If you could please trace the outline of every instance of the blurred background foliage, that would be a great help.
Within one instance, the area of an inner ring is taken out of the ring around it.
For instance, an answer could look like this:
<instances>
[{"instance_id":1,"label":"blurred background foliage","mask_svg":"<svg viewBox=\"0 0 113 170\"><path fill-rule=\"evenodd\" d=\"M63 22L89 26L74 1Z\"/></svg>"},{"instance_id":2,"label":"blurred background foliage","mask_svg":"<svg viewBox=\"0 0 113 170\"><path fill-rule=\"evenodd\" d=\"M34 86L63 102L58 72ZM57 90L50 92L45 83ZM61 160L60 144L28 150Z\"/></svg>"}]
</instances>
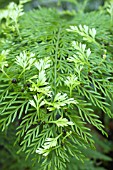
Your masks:
<instances>
[{"instance_id":1,"label":"blurred background foliage","mask_svg":"<svg viewBox=\"0 0 113 170\"><path fill-rule=\"evenodd\" d=\"M58 5L60 9L71 9L69 10L73 9L80 10L78 9L76 8L78 7L82 7L82 9L84 5L86 6L85 10L87 11L96 10L98 9L100 5L104 5L105 2L110 0L31 0L31 2L30 2L25 6L25 10L29 10L34 8L47 7L58 7ZM18 0L0 0L0 8L4 8L6 6L11 2L12 2L12 1L17 3L20 1ZM76 5L73 5L74 4Z\"/></svg>"},{"instance_id":2,"label":"blurred background foliage","mask_svg":"<svg viewBox=\"0 0 113 170\"><path fill-rule=\"evenodd\" d=\"M109 136L106 138L100 135L99 132L94 129L92 131L94 139L96 144L96 149L98 149L93 151L89 149L86 153L86 150L82 151L89 159L83 164L77 160L73 159L70 160L71 162L67 170L113 170L113 159L112 161L113 155L113 120L108 118L106 115L102 115L101 119L107 130ZM33 160L33 155L27 160L25 160L25 155L22 153L18 155L17 151L19 148L19 146L12 147L16 137L15 126L16 125L12 124L9 129L4 132L4 133L0 132L0 170L35 170L40 169L40 165L36 164L34 165L36 166L32 166L31 161L32 158ZM39 9L43 7L50 8L56 8L61 11L66 10L73 10L79 12L87 12L95 10L97 10L107 2L111 1L109 0L32 0L26 4L25 5L25 11L28 11L34 9ZM12 1L17 3L18 5L19 1L17 0L0 0L0 9L2 9L6 7ZM111 109L113 110L113 106Z\"/></svg>"}]
</instances>

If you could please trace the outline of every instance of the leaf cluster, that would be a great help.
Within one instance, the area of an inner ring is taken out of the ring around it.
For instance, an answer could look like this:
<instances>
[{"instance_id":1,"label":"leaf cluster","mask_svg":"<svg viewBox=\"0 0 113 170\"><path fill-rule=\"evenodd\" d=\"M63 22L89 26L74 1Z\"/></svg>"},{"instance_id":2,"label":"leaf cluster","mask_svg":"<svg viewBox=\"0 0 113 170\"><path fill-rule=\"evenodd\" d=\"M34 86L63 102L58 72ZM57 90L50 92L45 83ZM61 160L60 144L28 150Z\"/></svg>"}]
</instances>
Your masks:
<instances>
[{"instance_id":1,"label":"leaf cluster","mask_svg":"<svg viewBox=\"0 0 113 170\"><path fill-rule=\"evenodd\" d=\"M100 114L95 112L96 108L112 117L113 115L110 109L109 101L113 99L113 88L112 75L113 71L112 64L112 51L111 49L113 44L111 26L111 19L104 8L102 11L87 13L89 14L74 14L72 19L68 21L64 19L63 14L53 9L42 9L29 12L18 16L15 21L11 16L5 23L1 20L1 44L0 51L1 51L0 66L0 126L3 131L13 122L17 122L16 134L17 138L15 142L21 144L18 153L23 151L27 153L27 157L33 154L35 161L40 161L42 170L52 169L57 170L62 169L66 169L66 163L70 161L70 156L83 161L85 157L82 150L79 148L94 148L94 141L91 134L91 127L93 126L104 134L107 135L103 125L100 119ZM106 47L106 45L109 41L110 45ZM15 11L15 6L11 6L14 10ZM3 18L7 18L5 15Z\"/></svg>"}]
</instances>

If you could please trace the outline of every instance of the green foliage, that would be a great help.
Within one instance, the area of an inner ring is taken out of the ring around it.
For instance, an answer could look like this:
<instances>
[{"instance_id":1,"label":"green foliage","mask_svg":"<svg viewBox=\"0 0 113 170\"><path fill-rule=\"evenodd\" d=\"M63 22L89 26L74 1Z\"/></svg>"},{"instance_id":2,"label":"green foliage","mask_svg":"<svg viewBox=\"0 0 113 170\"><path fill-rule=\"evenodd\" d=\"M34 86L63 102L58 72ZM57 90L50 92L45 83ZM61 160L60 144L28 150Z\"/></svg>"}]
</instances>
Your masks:
<instances>
[{"instance_id":1,"label":"green foliage","mask_svg":"<svg viewBox=\"0 0 113 170\"><path fill-rule=\"evenodd\" d=\"M69 162L71 157L84 161L86 156L83 151L94 149L94 141L92 137L91 130L92 126L101 131L103 135L107 135L103 125L100 119L100 112L102 111L112 118L113 115L110 109L109 101L113 99L113 88L112 75L113 71L112 64L113 64L111 51L113 44L111 26L111 19L104 8L103 10L97 12L93 12L86 14L74 14L69 21L65 19L65 14L54 9L44 9L36 10L23 14L23 5L19 4L18 6L13 3L9 5L8 9L6 10L1 18L0 35L1 33L0 44L1 42L0 51L0 71L0 126L3 132L12 122L16 122L16 137L15 144L20 145L18 153L22 153L23 150L28 157L32 155L35 162L41 163L40 169L46 170L50 169L59 170L65 170L67 162ZM10 15L6 15L9 11L11 5ZM109 43L109 46L105 46L105 43ZM98 107L99 113L95 112Z\"/></svg>"},{"instance_id":2,"label":"green foliage","mask_svg":"<svg viewBox=\"0 0 113 170\"><path fill-rule=\"evenodd\" d=\"M70 170L72 169L77 170L89 170L87 169L96 170L105 170L107 169L102 166L103 161L104 162L109 161L108 163L109 165L111 160L112 162L112 159L106 155L111 149L112 146L110 142L109 142L105 139L100 136L99 136L93 132L93 138L96 144L96 148L97 150L86 149L80 148L86 157L93 159L91 160L87 160L89 159L85 160L85 162L84 163L80 163L80 161L73 158L71 158L70 162L71 163L67 165L67 169ZM98 159L98 163L97 161Z\"/></svg>"},{"instance_id":3,"label":"green foliage","mask_svg":"<svg viewBox=\"0 0 113 170\"><path fill-rule=\"evenodd\" d=\"M0 156L1 160L0 161L0 168L3 170L8 170L6 169L12 170L16 169L19 170L23 170L27 169L32 170L30 169L35 170L40 166L39 165L38 163L33 167L31 162L32 156L29 157L29 159L25 160L25 155L26 154L22 153L18 155L17 156L17 151L19 148L19 146L18 145L14 146L14 143L16 139L15 132L15 128L16 124L13 123L13 124L9 126L8 130L7 130L3 133L4 132L0 132L0 150L1 148Z\"/></svg>"}]
</instances>

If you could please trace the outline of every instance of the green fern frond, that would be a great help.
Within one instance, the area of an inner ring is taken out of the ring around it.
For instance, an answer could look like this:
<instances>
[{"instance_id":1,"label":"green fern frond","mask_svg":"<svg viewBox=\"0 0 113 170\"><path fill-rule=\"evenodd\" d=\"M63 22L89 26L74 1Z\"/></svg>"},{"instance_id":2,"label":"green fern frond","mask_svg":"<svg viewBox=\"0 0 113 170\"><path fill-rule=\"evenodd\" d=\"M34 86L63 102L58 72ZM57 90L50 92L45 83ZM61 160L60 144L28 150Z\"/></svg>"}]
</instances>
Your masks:
<instances>
[{"instance_id":1,"label":"green fern frond","mask_svg":"<svg viewBox=\"0 0 113 170\"><path fill-rule=\"evenodd\" d=\"M17 122L17 137L16 142L20 144L20 148L18 153L25 152L28 158L32 154L39 160L42 169L66 169L66 162L69 162L71 156L82 161L84 160L84 155L82 149L79 147L87 149L94 147L94 142L90 130L93 125L104 134L107 135L101 122L99 113L96 113L96 108L112 117L113 116L109 107L109 100L113 100L112 81L112 61L110 49L101 44L101 38L103 43L110 40L110 44L112 41L109 22L110 17L103 12L102 14L95 12L95 16L96 20L91 24L90 23L94 18L94 12L87 15L76 14L73 19L69 21L62 19L62 15L58 11L51 9L41 9L29 12L20 17L17 23L11 22L10 26L18 27L18 34L13 30L7 31L6 41L0 40L2 43L2 50L0 49L2 56L0 63L1 72L0 73L0 95L1 99L0 108L0 125L4 131L9 124L15 121ZM104 26L99 24L99 20L102 20L103 22L107 21L108 25ZM6 54L2 53L9 48L11 50ZM8 21L3 25L7 29L6 25ZM5 33L5 29L2 27L3 33ZM97 18L99 14L100 19Z\"/></svg>"}]
</instances>

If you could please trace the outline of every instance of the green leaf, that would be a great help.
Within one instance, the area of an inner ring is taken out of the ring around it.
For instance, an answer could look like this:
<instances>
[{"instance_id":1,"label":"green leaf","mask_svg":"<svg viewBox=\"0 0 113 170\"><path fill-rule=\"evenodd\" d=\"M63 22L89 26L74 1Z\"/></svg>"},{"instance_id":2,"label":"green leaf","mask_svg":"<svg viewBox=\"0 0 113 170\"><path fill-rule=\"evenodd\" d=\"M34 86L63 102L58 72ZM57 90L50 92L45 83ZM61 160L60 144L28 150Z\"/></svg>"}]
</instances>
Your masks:
<instances>
[{"instance_id":1,"label":"green leaf","mask_svg":"<svg viewBox=\"0 0 113 170\"><path fill-rule=\"evenodd\" d=\"M71 121L69 121L65 118L61 118L63 117L60 118L56 121L51 121L48 123L54 123L59 127L64 127L70 125L71 126L75 124Z\"/></svg>"}]
</instances>

